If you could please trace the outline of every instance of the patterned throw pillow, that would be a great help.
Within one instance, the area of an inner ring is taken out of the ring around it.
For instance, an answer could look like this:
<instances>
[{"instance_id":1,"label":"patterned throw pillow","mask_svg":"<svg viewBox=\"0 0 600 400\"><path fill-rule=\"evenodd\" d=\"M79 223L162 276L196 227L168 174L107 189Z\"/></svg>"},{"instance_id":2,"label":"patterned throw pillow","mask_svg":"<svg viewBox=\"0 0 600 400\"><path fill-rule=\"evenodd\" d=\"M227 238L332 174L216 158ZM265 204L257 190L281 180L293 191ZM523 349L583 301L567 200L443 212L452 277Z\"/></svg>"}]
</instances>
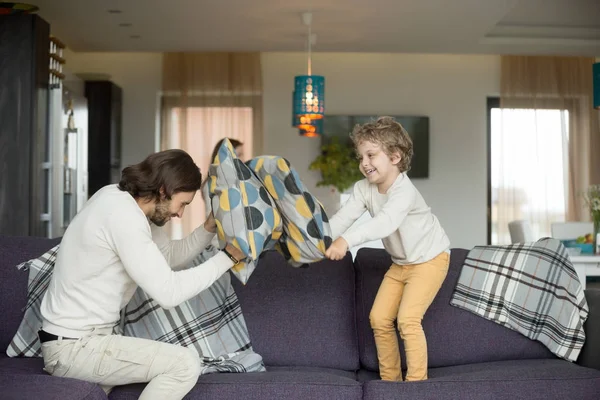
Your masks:
<instances>
[{"instance_id":1,"label":"patterned throw pillow","mask_svg":"<svg viewBox=\"0 0 600 400\"><path fill-rule=\"evenodd\" d=\"M331 231L326 213L317 198L307 191L296 171L286 159L275 156L262 156L251 159L248 163L273 198L282 216L284 233L279 240L276 247L292 265L297 266L322 260L325 252L332 242Z\"/></svg>"},{"instance_id":2,"label":"patterned throw pillow","mask_svg":"<svg viewBox=\"0 0 600 400\"><path fill-rule=\"evenodd\" d=\"M275 205L274 200L248 166L238 159L229 140L225 139L209 169L209 191L213 213L217 224L217 236L221 249L228 243L239 249L247 257L245 261L233 267L232 272L245 285L256 266L256 262L263 251L273 248L282 233L281 217Z\"/></svg>"},{"instance_id":3,"label":"patterned throw pillow","mask_svg":"<svg viewBox=\"0 0 600 400\"><path fill-rule=\"evenodd\" d=\"M217 372L260 372L265 371L262 357L253 350L249 334L238 299L231 283L231 274L225 273L210 287L191 299L170 310L163 309L139 287L126 307L124 315L124 335L149 339L194 348L202 359L202 374ZM189 266L200 265L219 251L212 246L208 246Z\"/></svg>"}]
</instances>

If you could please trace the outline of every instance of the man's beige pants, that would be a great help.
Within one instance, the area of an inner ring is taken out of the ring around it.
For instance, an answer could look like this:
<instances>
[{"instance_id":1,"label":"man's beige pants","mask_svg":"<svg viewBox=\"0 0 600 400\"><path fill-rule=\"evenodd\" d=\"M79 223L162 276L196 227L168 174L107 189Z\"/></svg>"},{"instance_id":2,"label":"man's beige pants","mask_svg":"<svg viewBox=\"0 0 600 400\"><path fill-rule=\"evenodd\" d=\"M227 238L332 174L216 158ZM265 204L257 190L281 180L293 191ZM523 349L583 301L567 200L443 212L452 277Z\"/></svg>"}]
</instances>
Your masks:
<instances>
[{"instance_id":1,"label":"man's beige pants","mask_svg":"<svg viewBox=\"0 0 600 400\"><path fill-rule=\"evenodd\" d=\"M373 330L378 356L381 380L402 381L399 347L394 322L397 319L398 329L404 344L407 368L406 381L412 381L423 380L427 379L427 345L425 335L421 324L423 316L438 292L447 274L449 263L449 254L444 252L426 263L409 265L392 265L386 274L377 293L370 315L370 322Z\"/></svg>"},{"instance_id":2,"label":"man's beige pants","mask_svg":"<svg viewBox=\"0 0 600 400\"><path fill-rule=\"evenodd\" d=\"M182 399L195 385L200 374L201 362L197 353L192 349L151 340L113 335L90 335L77 340L63 339L42 343L42 353L46 371L53 376L73 378L100 384L107 393L113 386L149 382L139 398L143 400L169 400Z\"/></svg>"}]
</instances>

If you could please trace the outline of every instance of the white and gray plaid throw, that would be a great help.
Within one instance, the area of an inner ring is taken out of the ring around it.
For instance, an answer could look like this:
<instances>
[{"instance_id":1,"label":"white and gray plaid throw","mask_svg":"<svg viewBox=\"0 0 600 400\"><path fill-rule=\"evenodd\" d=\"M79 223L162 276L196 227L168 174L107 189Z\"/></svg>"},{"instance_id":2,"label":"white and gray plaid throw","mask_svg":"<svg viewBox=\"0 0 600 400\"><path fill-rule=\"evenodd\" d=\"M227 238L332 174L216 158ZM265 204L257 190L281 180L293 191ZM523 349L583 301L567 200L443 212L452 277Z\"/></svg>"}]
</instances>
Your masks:
<instances>
[{"instance_id":1,"label":"white and gray plaid throw","mask_svg":"<svg viewBox=\"0 0 600 400\"><path fill-rule=\"evenodd\" d=\"M42 318L40 312L40 308L43 296L47 289L53 272L56 256L59 246L57 245L39 257L20 264L16 267L24 272L29 271L27 293L27 302L24 310L24 316L18 329L7 349L7 355L10 357L41 357L41 347L38 336L38 332L41 328L42 324Z\"/></svg>"},{"instance_id":2,"label":"white and gray plaid throw","mask_svg":"<svg viewBox=\"0 0 600 400\"><path fill-rule=\"evenodd\" d=\"M551 238L545 238L532 243L497 246L476 246L467 255L451 300L450 304L469 311L506 327L517 331L531 339L539 341L557 356L570 361L576 361L585 341L583 326L589 311L582 287L565 248L559 240Z\"/></svg>"},{"instance_id":3,"label":"white and gray plaid throw","mask_svg":"<svg viewBox=\"0 0 600 400\"><path fill-rule=\"evenodd\" d=\"M120 324L115 327L114 332L118 333L122 331L124 335L145 338L194 348L199 354L203 363L202 373L223 372L252 372L265 370L261 356L253 351L248 332L237 297L231 284L230 274L226 273L209 288L190 300L170 310L165 310L161 308L139 288L126 307ZM22 321L7 350L9 357L41 357L41 347L38 336L42 323L40 312L41 301L51 279L59 246L55 246L39 257L20 264L17 268L29 272L27 300ZM194 260L193 264L198 266L217 251L210 246Z\"/></svg>"},{"instance_id":4,"label":"white and gray plaid throw","mask_svg":"<svg viewBox=\"0 0 600 400\"><path fill-rule=\"evenodd\" d=\"M125 309L124 316L124 335L145 338L194 348L200 356L203 363L202 373L221 372L257 372L266 371L261 356L253 351L249 335L239 302L231 283L231 274L225 273L209 288L193 298L170 310L163 309L142 290L139 287ZM214 246L210 246L191 262L191 266L199 265L218 252Z\"/></svg>"}]
</instances>

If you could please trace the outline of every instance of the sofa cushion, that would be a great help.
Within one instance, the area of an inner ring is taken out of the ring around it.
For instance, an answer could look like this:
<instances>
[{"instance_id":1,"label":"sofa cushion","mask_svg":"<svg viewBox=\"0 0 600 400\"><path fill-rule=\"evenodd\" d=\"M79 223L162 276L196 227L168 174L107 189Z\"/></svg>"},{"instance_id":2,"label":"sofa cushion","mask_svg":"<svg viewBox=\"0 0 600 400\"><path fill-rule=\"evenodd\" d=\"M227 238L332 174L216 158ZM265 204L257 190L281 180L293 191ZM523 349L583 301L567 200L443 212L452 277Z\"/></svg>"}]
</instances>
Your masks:
<instances>
[{"instance_id":1,"label":"sofa cushion","mask_svg":"<svg viewBox=\"0 0 600 400\"><path fill-rule=\"evenodd\" d=\"M331 368L309 367L292 367L272 366L268 366L267 369L270 372L288 372L292 373L297 372L309 372L327 374L331 374L350 379L356 380L357 376L356 371L349 371Z\"/></svg>"},{"instance_id":2,"label":"sofa cushion","mask_svg":"<svg viewBox=\"0 0 600 400\"><path fill-rule=\"evenodd\" d=\"M43 359L40 357L34 357L12 358L0 353L0 375L5 374L38 374L45 375Z\"/></svg>"},{"instance_id":3,"label":"sofa cushion","mask_svg":"<svg viewBox=\"0 0 600 400\"><path fill-rule=\"evenodd\" d=\"M455 366L429 369L429 380L418 382L389 382L378 380L367 380L364 384L364 400L410 399L445 400L463 399L476 400L499 399L517 399L540 400L550 399L561 400L566 399L597 400L600 392L600 371L579 366L564 360L554 359L503 361Z\"/></svg>"},{"instance_id":4,"label":"sofa cushion","mask_svg":"<svg viewBox=\"0 0 600 400\"><path fill-rule=\"evenodd\" d=\"M279 240L276 247L292 265L297 266L322 260L326 250L332 242L331 231L326 213L317 198L307 191L297 172L286 159L276 156L262 156L254 158L247 162L274 200L282 216L283 224L283 234Z\"/></svg>"},{"instance_id":5,"label":"sofa cushion","mask_svg":"<svg viewBox=\"0 0 600 400\"><path fill-rule=\"evenodd\" d=\"M589 310L583 290L569 257L567 250L560 240L546 237L534 242L490 246L484 245L474 247L467 255L451 300L450 304L518 332L531 339L542 343L557 356L572 362L576 361L586 338L584 323L588 316Z\"/></svg>"},{"instance_id":6,"label":"sofa cushion","mask_svg":"<svg viewBox=\"0 0 600 400\"><path fill-rule=\"evenodd\" d=\"M336 373L331 373L327 370L320 370L315 368L290 370L270 370L268 367L267 372L240 374L211 374L201 376L196 385L185 399L222 399L227 400L239 398L254 400L284 399L289 400L321 399L334 400L362 400L362 388L360 383L353 379ZM112 400L136 400L145 385L138 384L114 388L109 397Z\"/></svg>"},{"instance_id":7,"label":"sofa cushion","mask_svg":"<svg viewBox=\"0 0 600 400\"><path fill-rule=\"evenodd\" d=\"M240 250L247 257L246 262L238 264L232 268L232 272L242 283L246 283L255 268L256 262L263 250L273 248L282 233L282 227L281 218L272 198L249 167L238 159L229 140L225 139L219 149L218 153L209 169L209 188L210 200L217 227L217 236L220 248L224 248L228 242Z\"/></svg>"},{"instance_id":8,"label":"sofa cushion","mask_svg":"<svg viewBox=\"0 0 600 400\"><path fill-rule=\"evenodd\" d=\"M350 254L340 261L335 262L326 260L311 264L305 268L291 268L277 251L268 251L260 259L253 278L244 287L235 280L232 281L243 311L255 351L262 355L265 365L282 366L309 366L340 369L353 371L359 368L354 303L354 271Z\"/></svg>"},{"instance_id":9,"label":"sofa cushion","mask_svg":"<svg viewBox=\"0 0 600 400\"><path fill-rule=\"evenodd\" d=\"M1 399L6 400L19 400L24 399L47 400L106 400L107 396L100 386L95 384L74 379L53 377L48 375L0 374Z\"/></svg>"},{"instance_id":10,"label":"sofa cushion","mask_svg":"<svg viewBox=\"0 0 600 400\"><path fill-rule=\"evenodd\" d=\"M589 315L584 325L584 329L586 334L586 342L585 342L577 362L580 365L595 368L600 370L600 290L596 289L587 289L585 292L586 298L589 308Z\"/></svg>"},{"instance_id":11,"label":"sofa cushion","mask_svg":"<svg viewBox=\"0 0 600 400\"><path fill-rule=\"evenodd\" d=\"M481 362L525 359L556 358L541 342L533 341L518 333L467 311L456 308L449 304L455 286L458 280L463 263L468 251L463 249L452 249L448 274L440 290L424 317L423 324L428 346L428 367L440 367ZM369 313L383 277L391 264L390 256L382 249L365 249L358 250L355 261L357 286L356 298L358 334L361 364L367 369L374 371L379 369L373 333L369 321ZM402 342L399 338L401 354L404 355ZM403 355L402 362L405 367Z\"/></svg>"},{"instance_id":12,"label":"sofa cushion","mask_svg":"<svg viewBox=\"0 0 600 400\"><path fill-rule=\"evenodd\" d=\"M61 239L51 239L28 237L20 237L0 236L0 314L2 318L2 324L0 324L0 350L4 352L15 334L23 318L24 310L27 300L27 285L29 272L16 269L17 265L30 259L37 257L57 244Z\"/></svg>"}]
</instances>

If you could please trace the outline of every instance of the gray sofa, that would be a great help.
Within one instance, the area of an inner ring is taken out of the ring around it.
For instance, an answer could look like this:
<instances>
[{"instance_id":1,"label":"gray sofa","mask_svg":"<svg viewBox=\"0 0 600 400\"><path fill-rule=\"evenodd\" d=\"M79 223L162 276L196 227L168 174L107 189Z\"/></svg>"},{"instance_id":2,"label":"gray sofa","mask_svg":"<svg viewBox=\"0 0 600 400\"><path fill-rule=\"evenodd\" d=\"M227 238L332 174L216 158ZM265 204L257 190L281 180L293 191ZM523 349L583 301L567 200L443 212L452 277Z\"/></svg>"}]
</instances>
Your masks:
<instances>
[{"instance_id":1,"label":"gray sofa","mask_svg":"<svg viewBox=\"0 0 600 400\"><path fill-rule=\"evenodd\" d=\"M432 399L600 399L600 291L586 291L591 315L586 325L587 341L577 364L558 359L542 345L506 328L448 304L467 250L453 248L448 278L423 320L429 347L429 381L398 383L385 382L378 380L376 352L368 314L379 284L390 263L389 257L381 250L362 249L353 264L349 254L344 260L336 262L325 261L306 268L293 269L275 252L266 252L246 287L233 279L255 349L265 360L267 373L217 374L201 376L196 386L185 399L325 399L329 400ZM99 386L77 380L51 377L42 371L42 359L11 359L4 352L21 320L26 298L27 272L16 271L15 264L42 254L57 242L49 239L0 237L0 306L2 322L0 326L0 399L73 399L102 400L107 398ZM113 389L109 399L137 399L144 385L129 385Z\"/></svg>"}]
</instances>

